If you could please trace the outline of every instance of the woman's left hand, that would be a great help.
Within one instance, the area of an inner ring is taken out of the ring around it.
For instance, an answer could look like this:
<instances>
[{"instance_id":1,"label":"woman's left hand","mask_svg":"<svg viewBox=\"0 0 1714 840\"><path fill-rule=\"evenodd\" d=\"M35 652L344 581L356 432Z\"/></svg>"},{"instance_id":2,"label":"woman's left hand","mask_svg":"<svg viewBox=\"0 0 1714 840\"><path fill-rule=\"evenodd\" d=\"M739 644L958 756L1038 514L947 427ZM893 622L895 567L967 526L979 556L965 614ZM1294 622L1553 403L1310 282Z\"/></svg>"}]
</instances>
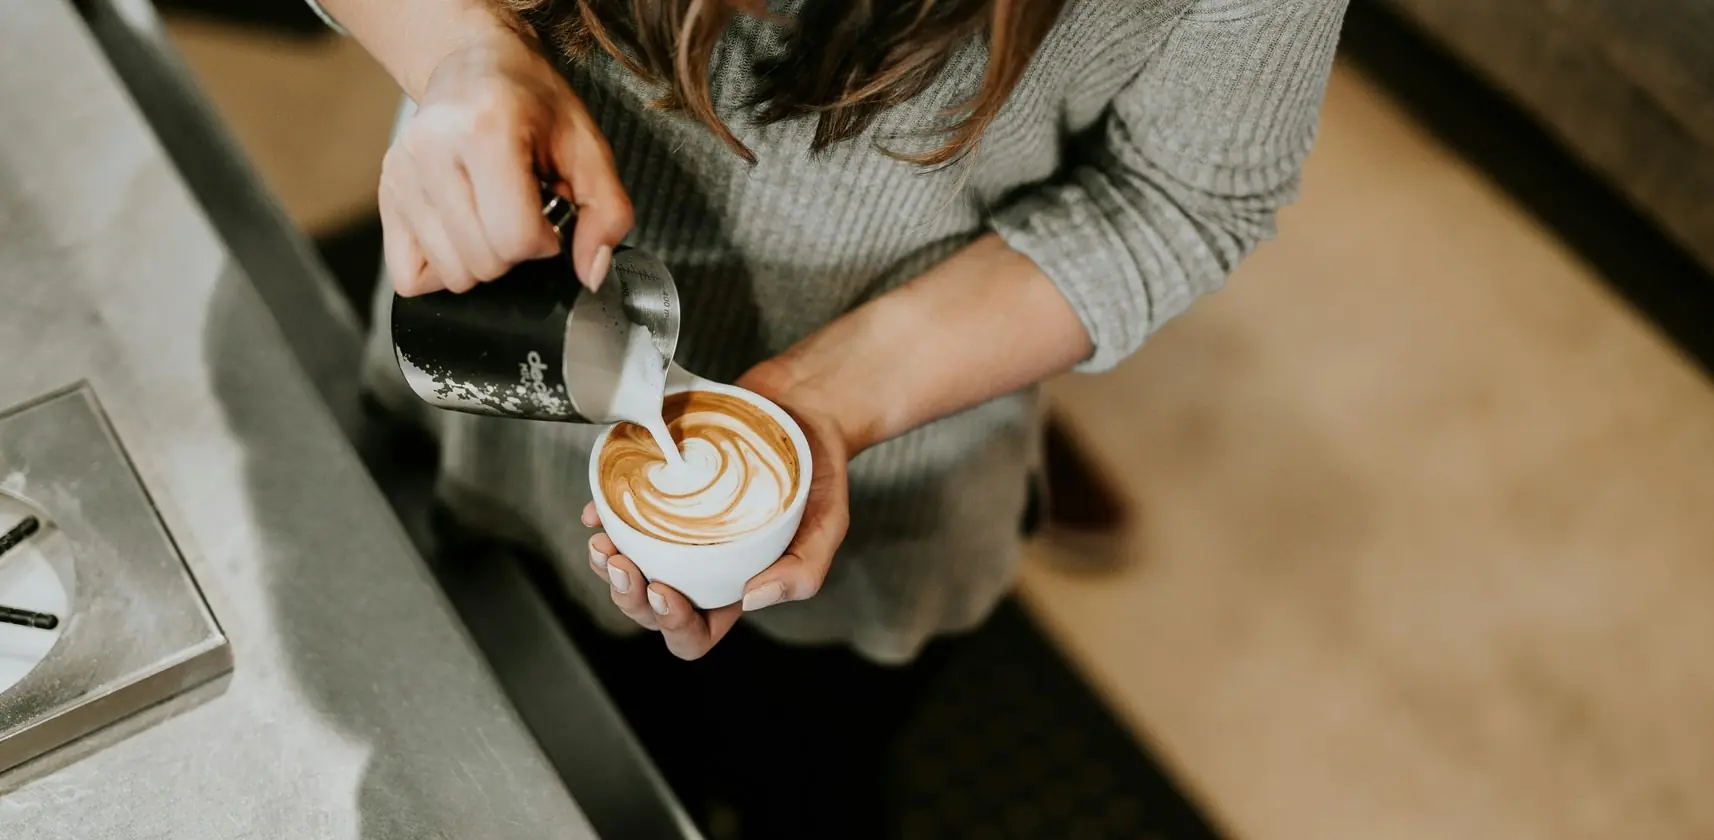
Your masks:
<instances>
[{"instance_id":1,"label":"woman's left hand","mask_svg":"<svg viewBox=\"0 0 1714 840\"><path fill-rule=\"evenodd\" d=\"M810 399L799 399L776 369L764 365L741 377L736 384L772 400L796 418L808 441L813 465L812 480L801 526L783 556L746 584L743 602L707 611L697 610L686 597L665 584L648 582L630 559L620 554L606 533L597 533L589 542L591 570L609 584L611 599L626 615L647 629L660 631L670 651L684 660L696 660L710 651L733 627L743 612L760 610L782 602L808 600L819 591L849 524L847 465L855 447L830 412L817 408ZM593 502L581 514L587 527L601 527Z\"/></svg>"}]
</instances>

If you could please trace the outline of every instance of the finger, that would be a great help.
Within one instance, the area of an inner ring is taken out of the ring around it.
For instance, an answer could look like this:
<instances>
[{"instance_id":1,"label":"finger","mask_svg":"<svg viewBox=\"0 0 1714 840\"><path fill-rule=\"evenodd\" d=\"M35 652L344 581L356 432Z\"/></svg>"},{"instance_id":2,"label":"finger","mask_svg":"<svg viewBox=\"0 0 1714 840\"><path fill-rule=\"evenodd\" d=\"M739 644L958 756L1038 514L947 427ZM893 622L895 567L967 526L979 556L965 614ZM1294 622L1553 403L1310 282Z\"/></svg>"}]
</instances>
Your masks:
<instances>
[{"instance_id":1,"label":"finger","mask_svg":"<svg viewBox=\"0 0 1714 840\"><path fill-rule=\"evenodd\" d=\"M683 660L694 660L706 655L730 630L742 613L740 605L733 605L705 612L698 611L688 599L670 587L656 583L648 587L648 600L657 617L664 640L670 652Z\"/></svg>"},{"instance_id":2,"label":"finger","mask_svg":"<svg viewBox=\"0 0 1714 840\"><path fill-rule=\"evenodd\" d=\"M651 630L658 629L658 616L648 603L647 592L648 582L630 560L622 555L615 554L608 557L607 568L610 596L614 604L625 614L640 625Z\"/></svg>"},{"instance_id":3,"label":"finger","mask_svg":"<svg viewBox=\"0 0 1714 840\"><path fill-rule=\"evenodd\" d=\"M581 517L582 524L591 528L599 527L601 525L596 507L593 501L586 505L582 512Z\"/></svg>"},{"instance_id":4,"label":"finger","mask_svg":"<svg viewBox=\"0 0 1714 840\"><path fill-rule=\"evenodd\" d=\"M574 227L572 250L573 267L582 283L592 289L599 287L611 262L613 250L633 226L632 206L617 173L611 149L580 104L574 104L563 118L553 146L555 169L569 186L578 209L578 217Z\"/></svg>"},{"instance_id":5,"label":"finger","mask_svg":"<svg viewBox=\"0 0 1714 840\"><path fill-rule=\"evenodd\" d=\"M413 164L406 163L394 167L390 181L395 208L414 232L416 241L430 268L446 289L456 292L466 292L475 285L475 278L466 270L436 212Z\"/></svg>"},{"instance_id":6,"label":"finger","mask_svg":"<svg viewBox=\"0 0 1714 840\"><path fill-rule=\"evenodd\" d=\"M592 548L609 557L619 553L617 549L616 545L606 533L599 533L592 536L590 543Z\"/></svg>"},{"instance_id":7,"label":"finger","mask_svg":"<svg viewBox=\"0 0 1714 840\"><path fill-rule=\"evenodd\" d=\"M418 241L426 256L429 268L437 277L439 283L446 289L455 293L467 292L477 284L476 278L463 264L436 214L430 208L420 207L407 212L418 234Z\"/></svg>"},{"instance_id":8,"label":"finger","mask_svg":"<svg viewBox=\"0 0 1714 840\"><path fill-rule=\"evenodd\" d=\"M603 534L597 534L591 538L588 544L590 566L596 575L611 586L611 581L608 575L608 563L611 556L618 553L615 546L607 536Z\"/></svg>"},{"instance_id":9,"label":"finger","mask_svg":"<svg viewBox=\"0 0 1714 840\"><path fill-rule=\"evenodd\" d=\"M802 525L783 556L768 568L748 582L742 605L745 612L768 608L782 602L807 600L816 594L825 580L835 552L845 537L849 522L845 482L830 470L825 474L816 476L811 487Z\"/></svg>"},{"instance_id":10,"label":"finger","mask_svg":"<svg viewBox=\"0 0 1714 840\"><path fill-rule=\"evenodd\" d=\"M437 279L429 269L418 242L407 221L397 208L395 195L389 184L384 179L377 195L383 230L384 259L389 278L396 292L402 296L409 297L441 290Z\"/></svg>"},{"instance_id":11,"label":"finger","mask_svg":"<svg viewBox=\"0 0 1714 840\"><path fill-rule=\"evenodd\" d=\"M419 166L428 202L445 231L457 257L464 268L476 282L485 282L500 277L511 264L502 260L490 243L483 223L479 216L472 184L462 165L449 155L444 162L432 167Z\"/></svg>"},{"instance_id":12,"label":"finger","mask_svg":"<svg viewBox=\"0 0 1714 840\"><path fill-rule=\"evenodd\" d=\"M562 244L542 214L542 202L531 153L511 134L496 132L477 135L472 149L461 157L485 237L496 255L509 266L529 260L545 258L561 252Z\"/></svg>"}]
</instances>

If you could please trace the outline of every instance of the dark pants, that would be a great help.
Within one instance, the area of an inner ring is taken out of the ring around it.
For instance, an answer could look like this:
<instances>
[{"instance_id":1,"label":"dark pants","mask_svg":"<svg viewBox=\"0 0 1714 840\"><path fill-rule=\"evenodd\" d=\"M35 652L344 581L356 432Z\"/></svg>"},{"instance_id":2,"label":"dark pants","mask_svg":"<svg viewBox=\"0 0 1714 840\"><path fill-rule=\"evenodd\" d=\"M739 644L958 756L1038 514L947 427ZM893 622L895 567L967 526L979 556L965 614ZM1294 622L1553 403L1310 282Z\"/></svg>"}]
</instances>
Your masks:
<instances>
[{"instance_id":1,"label":"dark pants","mask_svg":"<svg viewBox=\"0 0 1714 840\"><path fill-rule=\"evenodd\" d=\"M889 793L894 754L923 697L962 642L952 637L935 641L914 661L903 668L874 665L844 648L781 646L741 623L705 658L696 662L679 662L654 635L614 639L579 616L570 619L577 642L665 777L692 814L707 829L722 809L734 813L743 838L881 839L897 835L897 817ZM1033 533L1041 516L1034 492L1022 528Z\"/></svg>"},{"instance_id":2,"label":"dark pants","mask_svg":"<svg viewBox=\"0 0 1714 840\"><path fill-rule=\"evenodd\" d=\"M777 645L740 624L713 652L699 662L683 663L669 654L656 636L616 639L593 630L577 640L620 709L691 814L708 829L723 810L734 814L743 838L884 838L890 836L887 787L890 754L939 663L956 642L937 642L928 654L905 668L888 668L869 663L843 649Z\"/></svg>"}]
</instances>

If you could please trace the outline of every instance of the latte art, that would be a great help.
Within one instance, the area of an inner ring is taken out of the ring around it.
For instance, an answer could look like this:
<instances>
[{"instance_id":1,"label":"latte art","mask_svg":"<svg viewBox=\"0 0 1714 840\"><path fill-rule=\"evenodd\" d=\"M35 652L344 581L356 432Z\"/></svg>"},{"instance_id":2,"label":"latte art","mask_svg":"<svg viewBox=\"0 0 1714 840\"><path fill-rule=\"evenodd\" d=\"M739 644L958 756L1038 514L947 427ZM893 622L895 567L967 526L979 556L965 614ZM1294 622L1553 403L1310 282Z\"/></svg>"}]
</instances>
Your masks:
<instances>
[{"instance_id":1,"label":"latte art","mask_svg":"<svg viewBox=\"0 0 1714 840\"><path fill-rule=\"evenodd\" d=\"M799 470L797 451L788 433L762 409L741 398L711 391L690 391L665 398L662 415L682 455L683 465L671 465L651 434L639 425L626 423L614 428L600 454L599 477L602 493L613 511L635 530L655 538L681 544L702 545L729 542L760 529L787 510L796 495Z\"/></svg>"}]
</instances>

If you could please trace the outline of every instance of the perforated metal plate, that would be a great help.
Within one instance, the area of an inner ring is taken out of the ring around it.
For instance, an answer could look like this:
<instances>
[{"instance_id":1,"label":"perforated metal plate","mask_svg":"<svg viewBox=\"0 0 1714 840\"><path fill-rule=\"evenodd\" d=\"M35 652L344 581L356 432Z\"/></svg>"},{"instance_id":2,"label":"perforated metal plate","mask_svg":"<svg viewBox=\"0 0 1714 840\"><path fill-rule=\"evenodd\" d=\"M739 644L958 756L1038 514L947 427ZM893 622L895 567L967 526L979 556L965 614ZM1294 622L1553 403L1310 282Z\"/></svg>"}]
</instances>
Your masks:
<instances>
[{"instance_id":1,"label":"perforated metal plate","mask_svg":"<svg viewBox=\"0 0 1714 840\"><path fill-rule=\"evenodd\" d=\"M0 491L12 509L37 511L43 526L30 539L44 541L24 560L53 569L70 598L46 657L0 694L0 773L230 671L232 662L229 645L89 387L79 386L0 414ZM0 555L0 574L16 559Z\"/></svg>"}]
</instances>

